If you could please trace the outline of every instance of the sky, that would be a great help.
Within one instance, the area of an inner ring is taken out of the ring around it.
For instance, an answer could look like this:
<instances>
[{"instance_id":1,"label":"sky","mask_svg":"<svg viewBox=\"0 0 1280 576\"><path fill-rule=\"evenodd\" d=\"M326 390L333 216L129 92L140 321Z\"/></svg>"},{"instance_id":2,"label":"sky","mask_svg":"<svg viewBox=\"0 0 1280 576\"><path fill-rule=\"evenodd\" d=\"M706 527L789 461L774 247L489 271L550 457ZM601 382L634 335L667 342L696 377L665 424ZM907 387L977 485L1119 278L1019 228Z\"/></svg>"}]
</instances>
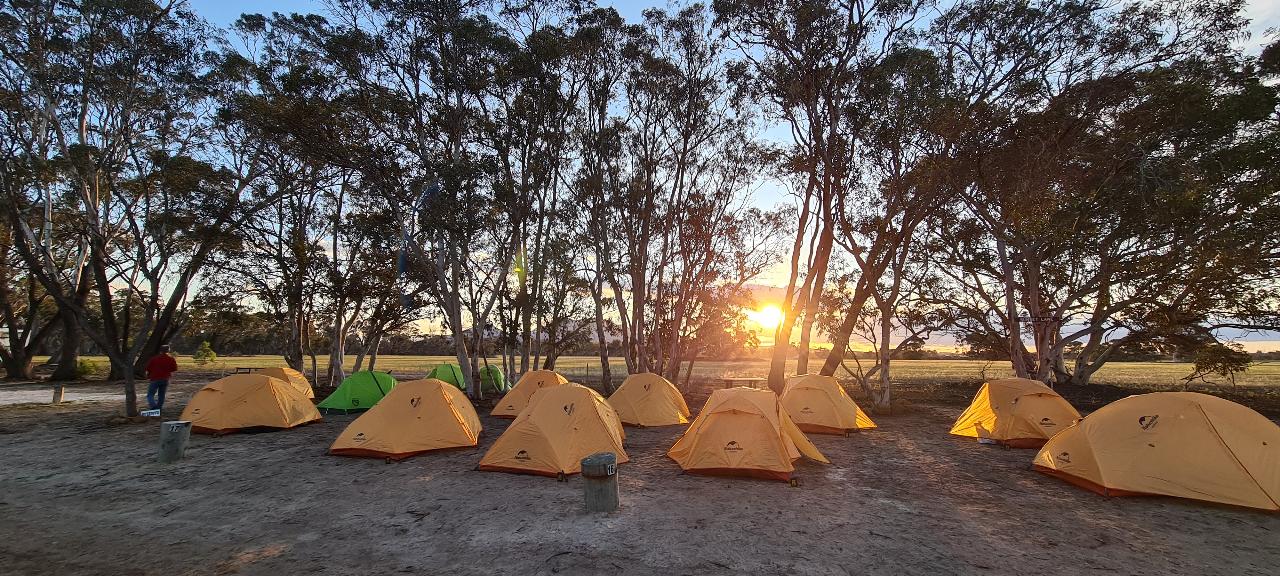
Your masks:
<instances>
[{"instance_id":1,"label":"sky","mask_svg":"<svg viewBox=\"0 0 1280 576\"><path fill-rule=\"evenodd\" d=\"M242 13L299 12L324 12L324 0L189 0L189 4L206 19L215 24L225 26L231 23ZM1244 43L1246 50L1256 53L1267 29L1280 28L1280 3L1276 0L1247 0L1245 13L1252 23L1250 27L1252 38ZM627 21L639 21L642 10L651 6L664 6L668 3L661 0L628 0L612 2L605 0L599 0L601 6L614 6Z\"/></svg>"},{"instance_id":2,"label":"sky","mask_svg":"<svg viewBox=\"0 0 1280 576\"><path fill-rule=\"evenodd\" d=\"M301 12L324 13L326 3L321 0L188 0L193 9L212 24L224 27L235 21L241 13ZM1267 31L1280 29L1280 0L1246 0L1245 16L1250 19L1250 37L1239 44L1247 53L1257 54L1268 36ZM654 6L664 7L668 4L663 0L627 0L614 2L599 0L600 6L614 6L627 21L639 21L644 8ZM778 183L762 182L755 189L750 204L767 209L786 200L784 193ZM1267 334L1248 337L1240 342L1251 351L1280 349L1280 340L1272 340L1280 335ZM785 285L786 269L768 270L758 283L775 286ZM771 139L787 137L786 130L775 127L766 130L764 137ZM769 293L779 291L761 286L759 299L762 306L769 304ZM936 338L936 347L953 348L955 343L949 338Z\"/></svg>"}]
</instances>

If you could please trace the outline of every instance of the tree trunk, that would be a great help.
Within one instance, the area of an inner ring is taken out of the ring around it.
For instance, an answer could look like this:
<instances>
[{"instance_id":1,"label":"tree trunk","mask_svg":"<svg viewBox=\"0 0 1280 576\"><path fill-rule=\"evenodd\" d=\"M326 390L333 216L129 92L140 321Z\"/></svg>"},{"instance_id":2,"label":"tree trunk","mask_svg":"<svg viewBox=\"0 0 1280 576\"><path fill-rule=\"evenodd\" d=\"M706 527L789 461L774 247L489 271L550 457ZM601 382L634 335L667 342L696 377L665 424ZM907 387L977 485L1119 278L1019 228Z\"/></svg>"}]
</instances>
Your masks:
<instances>
[{"instance_id":1,"label":"tree trunk","mask_svg":"<svg viewBox=\"0 0 1280 576\"><path fill-rule=\"evenodd\" d=\"M1034 379L1043 382L1049 382L1053 367L1053 352L1056 347L1059 330L1042 297L1040 289L1040 263L1037 257L1022 251L1026 293L1026 308L1032 324L1033 341L1036 351L1034 370ZM1028 373L1033 373L1029 366Z\"/></svg>"},{"instance_id":2,"label":"tree trunk","mask_svg":"<svg viewBox=\"0 0 1280 576\"><path fill-rule=\"evenodd\" d=\"M328 362L328 386L336 388L346 377L343 365L345 352L345 329L340 325L344 320L340 313L335 320L336 324L331 340L330 352Z\"/></svg>"},{"instance_id":3,"label":"tree trunk","mask_svg":"<svg viewBox=\"0 0 1280 576\"><path fill-rule=\"evenodd\" d=\"M366 355L366 351L362 347L356 354L356 358L353 364L353 373L363 371L364 367L363 366Z\"/></svg>"},{"instance_id":4,"label":"tree trunk","mask_svg":"<svg viewBox=\"0 0 1280 576\"><path fill-rule=\"evenodd\" d=\"M117 372L121 375L120 379L123 385L125 394L125 415L131 417L139 415L135 382L135 370L132 362L115 352L109 352L108 356L111 362L112 372Z\"/></svg>"},{"instance_id":5,"label":"tree trunk","mask_svg":"<svg viewBox=\"0 0 1280 576\"><path fill-rule=\"evenodd\" d=\"M479 377L482 362L486 367L488 363L488 350L486 346L485 336L489 325L488 317L492 310L491 305L496 301L491 300L490 305L481 314L472 313L472 343L469 356L470 364L459 366L466 370L474 385L473 398L483 398L483 380ZM509 269L510 264L504 267Z\"/></svg>"},{"instance_id":6,"label":"tree trunk","mask_svg":"<svg viewBox=\"0 0 1280 576\"><path fill-rule=\"evenodd\" d=\"M137 400L137 396L135 382L135 374L132 363L126 361L120 364L124 373L124 382L126 405L126 414L129 416L135 416L139 413Z\"/></svg>"},{"instance_id":7,"label":"tree trunk","mask_svg":"<svg viewBox=\"0 0 1280 576\"><path fill-rule=\"evenodd\" d=\"M456 294L450 297L448 314L450 324L452 328L456 362L460 368L471 366L465 335L462 328L461 305ZM463 376L465 389L474 397L478 391L478 387L475 383L469 370L464 370ZM456 265L454 269L454 281L459 280Z\"/></svg>"},{"instance_id":8,"label":"tree trunk","mask_svg":"<svg viewBox=\"0 0 1280 576\"><path fill-rule=\"evenodd\" d=\"M369 348L369 358L368 369L371 371L375 370L375 365L378 358L380 344L383 335L380 333L374 338L373 342Z\"/></svg>"},{"instance_id":9,"label":"tree trunk","mask_svg":"<svg viewBox=\"0 0 1280 576\"><path fill-rule=\"evenodd\" d=\"M301 371L303 367L304 349L303 344L305 327L302 314L299 307L289 311L287 315L289 320L289 333L286 339L283 352L283 359L290 368ZM293 308L292 302L289 307Z\"/></svg>"},{"instance_id":10,"label":"tree trunk","mask_svg":"<svg viewBox=\"0 0 1280 576\"><path fill-rule=\"evenodd\" d=\"M1008 346L1011 364L1016 376L1022 378L1029 378L1029 373L1022 353L1021 326L1017 308L1018 301L1014 267L1010 259L1008 246L1003 239L997 236L996 240L997 250L1004 282L1005 294L1005 309Z\"/></svg>"},{"instance_id":11,"label":"tree trunk","mask_svg":"<svg viewBox=\"0 0 1280 576\"><path fill-rule=\"evenodd\" d=\"M807 203L801 219L801 228L797 232L797 238L793 247L791 262L791 271L785 295L786 300L783 307L783 319L775 330L772 353L768 375L768 386L780 395L785 384L786 372L786 364L789 353L791 333L800 312L796 307L795 297L797 293L796 283L799 275L799 260L804 237L804 223L807 217ZM807 293L808 282L798 292Z\"/></svg>"},{"instance_id":12,"label":"tree trunk","mask_svg":"<svg viewBox=\"0 0 1280 576\"><path fill-rule=\"evenodd\" d=\"M891 359L891 349L890 339L892 330L893 314L893 306L889 301L881 302L880 311L880 332L879 361L880 365L879 374L880 383L879 392L873 399L877 409L883 413L887 413L890 409L891 395L890 367Z\"/></svg>"},{"instance_id":13,"label":"tree trunk","mask_svg":"<svg viewBox=\"0 0 1280 576\"><path fill-rule=\"evenodd\" d=\"M56 357L58 365L49 379L53 381L69 381L78 379L78 367L80 348L84 338L82 328L72 314L65 312L62 316L62 326L61 343Z\"/></svg>"},{"instance_id":14,"label":"tree trunk","mask_svg":"<svg viewBox=\"0 0 1280 576\"><path fill-rule=\"evenodd\" d=\"M683 320L688 308L688 298L682 287L671 321L671 341L668 351L669 364L666 368L667 375L673 382L679 380L679 375L682 338L680 333L683 329ZM691 280L687 278L681 278L681 285L687 285Z\"/></svg>"},{"instance_id":15,"label":"tree trunk","mask_svg":"<svg viewBox=\"0 0 1280 576\"><path fill-rule=\"evenodd\" d=\"M482 359L487 364L482 340L478 341L473 341L475 343L469 358L470 364L460 367L469 373L475 383L475 389L473 397L478 399L483 397L483 382L478 376L480 373L480 367Z\"/></svg>"},{"instance_id":16,"label":"tree trunk","mask_svg":"<svg viewBox=\"0 0 1280 576\"><path fill-rule=\"evenodd\" d=\"M857 282L850 305L847 309L845 318L831 336L832 349L825 362L820 372L821 375L832 376L841 365L852 333L857 326L859 315L871 295L874 283L864 270L864 277ZM879 280L879 276L884 272L882 267L876 274L875 282Z\"/></svg>"},{"instance_id":17,"label":"tree trunk","mask_svg":"<svg viewBox=\"0 0 1280 576\"><path fill-rule=\"evenodd\" d=\"M595 305L595 316L596 332L598 343L599 358L601 365L601 385L606 394L611 394L614 390L611 379L610 359L607 338L604 325L603 286L602 278L597 274L593 285L593 298Z\"/></svg>"},{"instance_id":18,"label":"tree trunk","mask_svg":"<svg viewBox=\"0 0 1280 576\"><path fill-rule=\"evenodd\" d=\"M631 339L636 359L635 364L638 372L649 372L653 370L648 357L645 330L645 325L647 314L645 308L647 296L647 287L643 269L637 270L634 264L631 276L632 286L632 322L633 334Z\"/></svg>"},{"instance_id":19,"label":"tree trunk","mask_svg":"<svg viewBox=\"0 0 1280 576\"><path fill-rule=\"evenodd\" d=\"M10 351L7 350L0 354L0 360L6 373L5 380L35 380L33 358L22 349L17 347Z\"/></svg>"},{"instance_id":20,"label":"tree trunk","mask_svg":"<svg viewBox=\"0 0 1280 576\"><path fill-rule=\"evenodd\" d=\"M520 374L528 371L530 366L532 341L533 337L532 330L532 301L527 282L523 282L520 287L517 308L521 326L521 336L519 344L520 352ZM529 266L528 258L526 255L526 272Z\"/></svg>"},{"instance_id":21,"label":"tree trunk","mask_svg":"<svg viewBox=\"0 0 1280 576\"><path fill-rule=\"evenodd\" d=\"M629 375L639 371L635 365L635 358L632 349L630 320L627 311L621 287L615 276L611 273L609 277L610 286L613 292L614 302L619 314L619 330L621 337L621 351Z\"/></svg>"},{"instance_id":22,"label":"tree trunk","mask_svg":"<svg viewBox=\"0 0 1280 576\"><path fill-rule=\"evenodd\" d=\"M808 364L810 352L810 344L813 330L820 305L835 232L828 219L824 219L824 224L811 269L812 285L809 292L806 296L806 303L802 322L796 369L796 374L808 374Z\"/></svg>"}]
</instances>

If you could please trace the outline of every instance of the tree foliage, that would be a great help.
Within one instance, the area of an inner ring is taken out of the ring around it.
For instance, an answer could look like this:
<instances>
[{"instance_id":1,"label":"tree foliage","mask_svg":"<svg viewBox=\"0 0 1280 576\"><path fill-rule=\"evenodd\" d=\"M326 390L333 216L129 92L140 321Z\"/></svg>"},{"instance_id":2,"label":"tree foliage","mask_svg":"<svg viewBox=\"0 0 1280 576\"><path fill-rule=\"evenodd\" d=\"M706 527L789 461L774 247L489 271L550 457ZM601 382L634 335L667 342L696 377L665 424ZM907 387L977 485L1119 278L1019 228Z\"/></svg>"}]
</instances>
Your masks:
<instances>
[{"instance_id":1,"label":"tree foliage","mask_svg":"<svg viewBox=\"0 0 1280 576\"><path fill-rule=\"evenodd\" d=\"M890 405L892 360L919 353L929 336L949 331L978 355L1005 358L1022 377L1083 384L1106 362L1164 350L1205 360L1201 375L1242 370L1221 342L1225 335L1280 327L1277 288L1280 46L1272 44L1255 57L1237 48L1245 26L1239 1L992 0L868 2L725 0L649 9L634 23L589 2L342 0L318 14L245 14L226 30L214 29L182 1L0 1L0 263L3 364L9 377L31 378L35 352L57 341L64 372L72 372L84 338L106 354L135 412L134 378L143 360L169 341L231 349L266 346L322 383L340 383L350 354L357 368L373 367L381 350L408 350L410 336L431 333L464 366L470 394L481 394L476 375L496 357L507 373L553 367L563 354L594 346L609 390L611 355L622 355L629 372L654 371L678 382L699 359L753 349L763 340L743 312L757 305L754 284L782 266L784 318L774 335L770 382L780 388L795 351L794 372L849 370L881 404ZM787 191L783 206L771 206L750 195L765 180ZM846 364L859 342L875 348L874 364ZM834 345L819 367L810 365L810 347L824 337Z\"/></svg>"}]
</instances>

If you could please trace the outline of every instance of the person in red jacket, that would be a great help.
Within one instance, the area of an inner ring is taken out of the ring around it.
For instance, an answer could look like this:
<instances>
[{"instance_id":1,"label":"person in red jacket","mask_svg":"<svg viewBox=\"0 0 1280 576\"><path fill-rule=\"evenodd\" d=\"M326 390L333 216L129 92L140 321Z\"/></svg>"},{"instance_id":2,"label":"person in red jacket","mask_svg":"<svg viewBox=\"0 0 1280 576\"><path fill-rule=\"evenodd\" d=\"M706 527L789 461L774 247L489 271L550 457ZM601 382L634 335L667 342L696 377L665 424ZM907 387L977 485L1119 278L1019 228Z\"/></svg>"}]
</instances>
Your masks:
<instances>
[{"instance_id":1,"label":"person in red jacket","mask_svg":"<svg viewBox=\"0 0 1280 576\"><path fill-rule=\"evenodd\" d=\"M169 355L170 345L161 345L159 353L151 358L146 365L147 374L150 381L147 393L147 399L150 409L157 410L162 408L169 380L174 372L178 369L176 361L173 357Z\"/></svg>"}]
</instances>

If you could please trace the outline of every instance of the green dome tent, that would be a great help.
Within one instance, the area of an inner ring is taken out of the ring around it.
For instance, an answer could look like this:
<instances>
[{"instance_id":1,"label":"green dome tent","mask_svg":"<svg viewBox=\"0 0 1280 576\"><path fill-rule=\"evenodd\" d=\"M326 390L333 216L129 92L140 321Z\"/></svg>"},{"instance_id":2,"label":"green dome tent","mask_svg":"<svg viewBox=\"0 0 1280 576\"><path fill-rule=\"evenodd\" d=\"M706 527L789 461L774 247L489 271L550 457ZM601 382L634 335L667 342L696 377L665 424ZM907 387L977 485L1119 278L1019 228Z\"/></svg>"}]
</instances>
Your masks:
<instances>
[{"instance_id":1,"label":"green dome tent","mask_svg":"<svg viewBox=\"0 0 1280 576\"><path fill-rule=\"evenodd\" d=\"M395 378L385 372L367 371L360 371L349 375L334 392L316 406L321 409L346 412L369 409L386 395L396 384Z\"/></svg>"},{"instance_id":2,"label":"green dome tent","mask_svg":"<svg viewBox=\"0 0 1280 576\"><path fill-rule=\"evenodd\" d=\"M442 364L434 368L427 376L427 378L434 378L450 384L460 389L465 391L465 379L459 365L455 364Z\"/></svg>"},{"instance_id":3,"label":"green dome tent","mask_svg":"<svg viewBox=\"0 0 1280 576\"><path fill-rule=\"evenodd\" d=\"M483 392L502 392L506 390L506 382L503 373L499 367L492 365L487 365L480 368L481 387ZM427 378L434 378L451 384L465 391L465 379L458 364L443 364L436 367L428 374Z\"/></svg>"},{"instance_id":4,"label":"green dome tent","mask_svg":"<svg viewBox=\"0 0 1280 576\"><path fill-rule=\"evenodd\" d=\"M501 392L506 391L507 387L504 374L498 366L492 365L487 365L481 368L480 373L482 391L487 392Z\"/></svg>"}]
</instances>

